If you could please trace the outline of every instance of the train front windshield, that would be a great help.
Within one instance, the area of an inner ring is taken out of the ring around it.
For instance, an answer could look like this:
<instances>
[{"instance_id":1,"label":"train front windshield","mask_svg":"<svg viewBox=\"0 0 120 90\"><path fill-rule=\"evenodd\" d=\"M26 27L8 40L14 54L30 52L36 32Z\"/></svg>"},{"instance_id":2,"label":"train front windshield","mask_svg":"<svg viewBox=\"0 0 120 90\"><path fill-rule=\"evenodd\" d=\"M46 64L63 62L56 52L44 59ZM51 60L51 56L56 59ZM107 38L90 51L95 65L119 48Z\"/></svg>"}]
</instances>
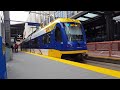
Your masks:
<instances>
[{"instance_id":1,"label":"train front windshield","mask_svg":"<svg viewBox=\"0 0 120 90\"><path fill-rule=\"evenodd\" d=\"M82 41L83 39L82 28L80 23L76 23L70 22L72 23L63 23L63 25L64 27L69 41Z\"/></svg>"}]
</instances>

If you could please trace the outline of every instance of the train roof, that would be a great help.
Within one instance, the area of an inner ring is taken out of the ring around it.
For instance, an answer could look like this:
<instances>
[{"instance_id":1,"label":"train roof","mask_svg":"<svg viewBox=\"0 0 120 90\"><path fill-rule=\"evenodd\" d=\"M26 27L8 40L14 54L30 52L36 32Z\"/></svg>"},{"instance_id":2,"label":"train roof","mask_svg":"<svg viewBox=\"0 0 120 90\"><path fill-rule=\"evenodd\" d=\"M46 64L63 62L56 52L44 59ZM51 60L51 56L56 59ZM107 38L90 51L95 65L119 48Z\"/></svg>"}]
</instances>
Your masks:
<instances>
[{"instance_id":1,"label":"train roof","mask_svg":"<svg viewBox=\"0 0 120 90\"><path fill-rule=\"evenodd\" d=\"M52 27L54 27L56 23L63 22L73 22L80 23L80 20L68 18L58 18L54 20L47 25L42 28L41 30L44 29L49 28L49 26L52 30L53 28L50 27ZM48 31L49 31L49 30L48 29Z\"/></svg>"},{"instance_id":2,"label":"train roof","mask_svg":"<svg viewBox=\"0 0 120 90\"><path fill-rule=\"evenodd\" d=\"M61 22L73 22L80 23L80 20L68 18L58 18L53 21L57 21L57 20Z\"/></svg>"},{"instance_id":3,"label":"train roof","mask_svg":"<svg viewBox=\"0 0 120 90\"><path fill-rule=\"evenodd\" d=\"M80 23L80 20L73 19L69 18L58 18L54 20L47 25L45 26L41 29L32 34L31 39L35 38L39 36L48 32L49 32L54 29L54 27L57 23L64 22L73 22ZM29 37L28 41L30 39Z\"/></svg>"}]
</instances>

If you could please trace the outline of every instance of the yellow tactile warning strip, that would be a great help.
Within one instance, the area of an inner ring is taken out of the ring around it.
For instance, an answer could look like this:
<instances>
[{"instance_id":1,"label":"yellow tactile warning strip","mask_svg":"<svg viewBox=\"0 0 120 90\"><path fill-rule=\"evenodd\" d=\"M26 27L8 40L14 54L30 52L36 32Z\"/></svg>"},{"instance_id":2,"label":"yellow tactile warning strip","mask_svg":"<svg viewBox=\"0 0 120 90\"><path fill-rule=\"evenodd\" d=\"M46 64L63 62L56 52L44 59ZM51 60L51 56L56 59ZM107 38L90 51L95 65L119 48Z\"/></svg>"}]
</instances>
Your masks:
<instances>
[{"instance_id":1,"label":"yellow tactile warning strip","mask_svg":"<svg viewBox=\"0 0 120 90\"><path fill-rule=\"evenodd\" d=\"M26 53L34 55L39 56L53 60L67 64L71 65L82 68L96 72L104 74L115 77L120 78L120 71L113 70L109 69L96 66L86 64L80 63L75 62L62 59L60 59L52 57L41 55L33 53L28 52L24 52Z\"/></svg>"}]
</instances>

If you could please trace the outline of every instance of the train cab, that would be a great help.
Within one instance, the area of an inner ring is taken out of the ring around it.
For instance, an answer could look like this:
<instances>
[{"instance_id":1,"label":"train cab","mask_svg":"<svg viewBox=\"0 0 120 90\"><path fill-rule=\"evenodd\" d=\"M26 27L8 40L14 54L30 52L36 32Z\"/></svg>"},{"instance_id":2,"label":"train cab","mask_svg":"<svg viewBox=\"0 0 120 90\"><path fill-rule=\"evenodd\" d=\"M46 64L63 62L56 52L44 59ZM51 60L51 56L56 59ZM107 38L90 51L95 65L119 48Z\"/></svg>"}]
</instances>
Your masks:
<instances>
[{"instance_id":1,"label":"train cab","mask_svg":"<svg viewBox=\"0 0 120 90\"><path fill-rule=\"evenodd\" d=\"M56 38L52 40L54 40L54 49L58 50L62 53L61 57L71 56L75 57L79 55L80 55L81 58L83 55L86 55L87 49L86 42L86 38L84 29L81 23L71 22L59 22L61 23L57 23L54 30L53 31L53 36Z\"/></svg>"},{"instance_id":2,"label":"train cab","mask_svg":"<svg viewBox=\"0 0 120 90\"><path fill-rule=\"evenodd\" d=\"M65 22L67 23L61 23L56 25L55 32L55 43L57 44L54 44L58 47L56 48L63 51L78 50L87 50L86 43L86 38L84 30L81 24L79 23L69 22Z\"/></svg>"}]
</instances>

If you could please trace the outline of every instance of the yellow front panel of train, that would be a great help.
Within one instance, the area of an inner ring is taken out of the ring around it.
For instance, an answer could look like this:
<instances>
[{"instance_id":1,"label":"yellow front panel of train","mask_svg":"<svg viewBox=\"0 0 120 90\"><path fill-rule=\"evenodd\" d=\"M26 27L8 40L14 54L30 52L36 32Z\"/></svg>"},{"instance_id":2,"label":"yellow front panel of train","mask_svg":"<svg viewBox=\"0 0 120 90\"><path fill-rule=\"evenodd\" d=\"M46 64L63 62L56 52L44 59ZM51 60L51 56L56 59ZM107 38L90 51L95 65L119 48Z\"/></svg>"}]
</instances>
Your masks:
<instances>
[{"instance_id":1,"label":"yellow front panel of train","mask_svg":"<svg viewBox=\"0 0 120 90\"><path fill-rule=\"evenodd\" d=\"M61 58L62 55L60 51L58 50L53 49L49 49L48 54L48 56L59 58Z\"/></svg>"}]
</instances>

